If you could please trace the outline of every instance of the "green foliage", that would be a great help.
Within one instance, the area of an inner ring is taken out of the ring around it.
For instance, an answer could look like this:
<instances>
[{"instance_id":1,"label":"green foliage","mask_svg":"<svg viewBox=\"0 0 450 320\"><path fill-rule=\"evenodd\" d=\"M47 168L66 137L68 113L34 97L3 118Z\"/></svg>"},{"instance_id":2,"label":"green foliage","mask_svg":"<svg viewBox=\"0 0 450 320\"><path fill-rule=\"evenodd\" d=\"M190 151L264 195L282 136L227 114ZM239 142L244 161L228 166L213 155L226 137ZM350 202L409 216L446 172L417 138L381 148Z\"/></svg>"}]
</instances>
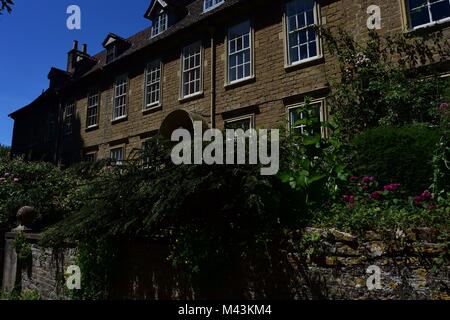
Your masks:
<instances>
[{"instance_id":1,"label":"green foliage","mask_svg":"<svg viewBox=\"0 0 450 320\"><path fill-rule=\"evenodd\" d=\"M441 128L442 134L438 142L433 158L433 190L435 194L440 195L445 194L445 192L450 190L450 111L449 107L447 103L442 103L438 108L441 115Z\"/></svg>"},{"instance_id":2,"label":"green foliage","mask_svg":"<svg viewBox=\"0 0 450 320\"><path fill-rule=\"evenodd\" d=\"M354 151L352 161L352 169L355 174L360 176L367 175L377 176L378 181L382 184L387 184L394 181L402 184L403 188L413 192L417 192L425 190L431 185L433 176L433 168L432 164L435 148L440 138L440 133L438 129L429 128L424 125L414 125L400 128L381 127L370 129L358 135L353 139Z\"/></svg>"},{"instance_id":3,"label":"green foliage","mask_svg":"<svg viewBox=\"0 0 450 320\"><path fill-rule=\"evenodd\" d=\"M0 227L10 228L16 225L16 214L19 208L26 206L31 206L36 209L37 215L33 226L38 229L60 219L66 214L80 207L83 200L79 194L83 188L80 178L70 171L63 171L51 164L47 163L40 163L26 162L20 159L4 160L0 163Z\"/></svg>"},{"instance_id":4,"label":"green foliage","mask_svg":"<svg viewBox=\"0 0 450 320\"><path fill-rule=\"evenodd\" d=\"M325 206L315 211L313 225L326 228L337 228L341 230L352 232L375 230L379 231L423 227L437 228L444 231L449 229L450 223L450 193L438 197L426 190L418 195L409 193L398 183L392 183L384 186L379 184L374 177L367 176L360 178L353 176L349 181L346 192L340 201L336 201L330 206Z\"/></svg>"},{"instance_id":5,"label":"green foliage","mask_svg":"<svg viewBox=\"0 0 450 320\"><path fill-rule=\"evenodd\" d=\"M169 229L172 236L170 260L175 268L192 279L201 287L211 287L211 278L221 281L225 270L247 252L257 255L264 246L260 244L271 240L267 235L275 233L284 226L296 224L307 216L301 204L297 206L298 201L297 192L274 176L261 176L259 166L217 166L197 165L175 166L170 159L171 146L156 139L140 158L118 167L106 166L102 172L92 178L84 196L85 201L80 210L48 229L44 236L43 245L58 246L67 241L78 244L83 248L90 248L81 255L80 262L88 287L83 289L82 298L103 297L107 286L103 280L114 278L114 270L107 271L92 266L101 265L96 260L100 256L114 258L101 248L105 240L147 238ZM115 265L110 260L107 265Z\"/></svg>"},{"instance_id":6,"label":"green foliage","mask_svg":"<svg viewBox=\"0 0 450 320\"><path fill-rule=\"evenodd\" d=\"M434 123L439 120L434 109L442 100L449 85L448 80L444 81L432 67L437 62L442 62L448 60L450 55L450 45L449 40L443 37L441 33L431 34L425 38L408 38L404 35L382 38L374 31L369 32L367 43L362 45L356 42L352 35L343 31L334 34L327 29L323 29L322 34L332 55L337 57L339 64L341 77L333 82L333 92L330 103L333 107L332 112L333 120L337 125L338 129L335 133L348 140L355 134L380 125L389 126L401 126L415 122L429 122Z\"/></svg>"},{"instance_id":7,"label":"green foliage","mask_svg":"<svg viewBox=\"0 0 450 320\"><path fill-rule=\"evenodd\" d=\"M0 291L0 300L17 300L30 301L41 300L39 292L35 290L24 290L20 293L1 293Z\"/></svg>"},{"instance_id":8,"label":"green foliage","mask_svg":"<svg viewBox=\"0 0 450 320\"><path fill-rule=\"evenodd\" d=\"M5 146L0 144L0 161L3 161L8 159L10 154L10 147Z\"/></svg>"},{"instance_id":9,"label":"green foliage","mask_svg":"<svg viewBox=\"0 0 450 320\"><path fill-rule=\"evenodd\" d=\"M371 230L383 231L384 230L391 230L421 227L429 227L447 229L450 224L450 205L448 202L445 207L440 207L432 210L425 208L414 208L406 206L402 208L394 207L378 207L366 204L358 206L354 209L350 210L344 206L336 207L331 210L317 213L315 225L320 227L329 228L336 228L343 231L354 232L359 232Z\"/></svg>"},{"instance_id":10,"label":"green foliage","mask_svg":"<svg viewBox=\"0 0 450 320\"><path fill-rule=\"evenodd\" d=\"M5 9L8 13L11 13L12 9L12 5L14 5L14 2L11 0L1 0L0 5L0 16Z\"/></svg>"},{"instance_id":11,"label":"green foliage","mask_svg":"<svg viewBox=\"0 0 450 320\"><path fill-rule=\"evenodd\" d=\"M100 239L93 237L88 241L80 242L77 247L76 265L82 266L81 281L82 285L80 290L74 290L70 292L71 298L75 300L103 300L108 299L109 285L111 282L111 278L114 274L114 268L117 262L116 252L117 250L114 239Z\"/></svg>"},{"instance_id":12,"label":"green foliage","mask_svg":"<svg viewBox=\"0 0 450 320\"><path fill-rule=\"evenodd\" d=\"M321 204L333 198L339 193L340 187L347 179L348 175L345 164L344 155L346 152L346 147L335 136L325 140L320 132L300 134L302 133L291 132L283 137L281 144L282 165L279 176L283 182L289 184L292 188L298 192L298 205L302 205L306 208L310 208ZM304 106L297 111L304 116L293 125L298 126L303 125L309 128L320 128L321 125L324 131L334 129L330 123L316 123L320 122L310 104L310 100L308 97Z\"/></svg>"},{"instance_id":13,"label":"green foliage","mask_svg":"<svg viewBox=\"0 0 450 320\"><path fill-rule=\"evenodd\" d=\"M13 243L17 256L17 260L20 265L21 265L22 269L24 269L31 265L32 259L32 251L31 246L27 240L23 232L18 232L20 233L17 233Z\"/></svg>"}]
</instances>

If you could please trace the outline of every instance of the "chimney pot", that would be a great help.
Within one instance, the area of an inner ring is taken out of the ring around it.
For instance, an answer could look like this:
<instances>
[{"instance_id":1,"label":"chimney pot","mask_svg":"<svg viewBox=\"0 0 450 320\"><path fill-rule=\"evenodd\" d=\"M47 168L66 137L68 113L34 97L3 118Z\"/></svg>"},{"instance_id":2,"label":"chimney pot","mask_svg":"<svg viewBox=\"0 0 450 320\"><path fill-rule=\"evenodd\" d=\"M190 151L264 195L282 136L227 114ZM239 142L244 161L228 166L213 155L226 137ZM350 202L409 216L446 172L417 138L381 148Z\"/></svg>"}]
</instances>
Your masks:
<instances>
[{"instance_id":1,"label":"chimney pot","mask_svg":"<svg viewBox=\"0 0 450 320\"><path fill-rule=\"evenodd\" d=\"M78 42L79 41L75 40L73 42L73 48L71 49L75 50L78 50Z\"/></svg>"},{"instance_id":2,"label":"chimney pot","mask_svg":"<svg viewBox=\"0 0 450 320\"><path fill-rule=\"evenodd\" d=\"M87 54L87 44L83 44L82 47L82 52L85 54Z\"/></svg>"}]
</instances>

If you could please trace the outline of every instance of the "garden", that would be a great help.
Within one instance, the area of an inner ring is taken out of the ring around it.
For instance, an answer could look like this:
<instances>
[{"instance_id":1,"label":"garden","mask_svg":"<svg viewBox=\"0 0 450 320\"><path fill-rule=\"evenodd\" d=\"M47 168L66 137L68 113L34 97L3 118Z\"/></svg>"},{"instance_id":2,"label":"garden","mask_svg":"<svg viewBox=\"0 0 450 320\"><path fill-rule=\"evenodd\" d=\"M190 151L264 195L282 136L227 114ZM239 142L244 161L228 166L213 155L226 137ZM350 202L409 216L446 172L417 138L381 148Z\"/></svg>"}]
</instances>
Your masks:
<instances>
[{"instance_id":1,"label":"garden","mask_svg":"<svg viewBox=\"0 0 450 320\"><path fill-rule=\"evenodd\" d=\"M166 259L178 274L206 292L213 287L225 287L230 281L228 274L239 264L252 265L255 273L270 269L272 252L281 252L289 245L291 232L309 227L338 230L358 234L371 230L377 232L427 227L437 229L447 243L450 223L450 83L435 67L439 62L448 61L450 55L449 42L437 34L422 42L402 36L383 38L371 32L365 45L360 45L342 31L335 34L323 29L323 35L328 49L338 61L341 71L340 79L333 79L333 91L328 98L328 105L333 106L329 122L321 124L333 134L326 140L319 135L305 135L283 132L280 144L280 173L275 176L261 176L258 165L174 165L170 160L171 144L158 137L153 138L146 149L120 166L106 160L63 168L46 163L28 163L19 158L9 159L6 148L0 149L0 229L10 229L16 226L16 210L25 205L34 207L36 214L32 229L44 231L43 246L58 248L70 242L78 247L77 262L83 271L83 288L72 295L76 299L108 299L117 260L119 255L117 243L124 239L150 239L157 234L166 234L169 250ZM314 126L315 117L304 116L299 125ZM314 115L307 100L302 112L306 115ZM448 265L448 252L440 258L440 265ZM282 296L282 287L273 291Z\"/></svg>"}]
</instances>

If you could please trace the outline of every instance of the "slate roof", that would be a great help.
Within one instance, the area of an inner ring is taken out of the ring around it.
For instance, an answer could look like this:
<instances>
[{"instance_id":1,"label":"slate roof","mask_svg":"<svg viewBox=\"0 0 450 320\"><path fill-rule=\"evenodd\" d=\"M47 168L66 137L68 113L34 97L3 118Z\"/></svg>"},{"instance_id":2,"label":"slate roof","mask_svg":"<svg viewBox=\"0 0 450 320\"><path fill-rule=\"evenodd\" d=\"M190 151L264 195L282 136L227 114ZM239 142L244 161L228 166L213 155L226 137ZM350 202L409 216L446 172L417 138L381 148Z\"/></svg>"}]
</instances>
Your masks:
<instances>
[{"instance_id":1,"label":"slate roof","mask_svg":"<svg viewBox=\"0 0 450 320\"><path fill-rule=\"evenodd\" d=\"M151 38L151 26L133 35L125 40L131 44L129 48L123 52L120 56L108 65L112 65L140 50L159 43L181 31L206 20L212 16L227 9L236 5L241 2L253 1L255 0L226 0L223 4L212 10L203 13L203 0L165 0L166 3L173 6L185 6L187 10L187 14L176 23L168 28L167 30L158 36ZM81 79L100 70L107 65L106 60L106 49L90 57L98 62L92 66L92 68L77 79L72 79L76 81ZM14 116L28 108L38 105L41 100L50 94L50 89L47 89L41 96L28 105L8 115L14 119ZM151 2L150 7L154 4Z\"/></svg>"},{"instance_id":2,"label":"slate roof","mask_svg":"<svg viewBox=\"0 0 450 320\"><path fill-rule=\"evenodd\" d=\"M146 47L157 43L173 35L178 32L194 25L209 18L213 15L246 0L227 0L220 6L210 11L203 13L203 0L195 0L186 6L188 10L188 14L175 24L171 26L164 32L158 36L153 38L150 37L151 33L151 26L126 39L131 44L130 48L123 52L113 63L116 63L125 57L130 55ZM104 50L92 57L99 61L95 66L82 76L90 74L103 67L106 66L106 50ZM177 4L186 2L186 0L165 0L169 3L176 2Z\"/></svg>"}]
</instances>

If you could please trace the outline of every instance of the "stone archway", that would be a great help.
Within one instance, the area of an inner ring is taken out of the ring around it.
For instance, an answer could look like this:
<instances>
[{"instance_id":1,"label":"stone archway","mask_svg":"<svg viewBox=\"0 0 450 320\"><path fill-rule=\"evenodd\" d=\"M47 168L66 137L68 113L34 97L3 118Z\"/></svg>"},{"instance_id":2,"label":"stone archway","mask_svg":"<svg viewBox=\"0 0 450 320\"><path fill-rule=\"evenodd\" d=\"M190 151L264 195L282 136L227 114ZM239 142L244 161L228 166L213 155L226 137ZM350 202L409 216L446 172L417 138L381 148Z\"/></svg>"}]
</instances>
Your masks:
<instances>
[{"instance_id":1,"label":"stone archway","mask_svg":"<svg viewBox=\"0 0 450 320\"><path fill-rule=\"evenodd\" d=\"M194 131L194 127L193 125L195 121L201 121L203 125L202 128L204 130L208 128L209 126L206 120L202 116L192 112L187 111L183 109L179 109L172 112L168 115L166 117L163 121L160 127L159 134L166 139L170 140L174 130L181 128L188 130L192 135Z\"/></svg>"}]
</instances>

